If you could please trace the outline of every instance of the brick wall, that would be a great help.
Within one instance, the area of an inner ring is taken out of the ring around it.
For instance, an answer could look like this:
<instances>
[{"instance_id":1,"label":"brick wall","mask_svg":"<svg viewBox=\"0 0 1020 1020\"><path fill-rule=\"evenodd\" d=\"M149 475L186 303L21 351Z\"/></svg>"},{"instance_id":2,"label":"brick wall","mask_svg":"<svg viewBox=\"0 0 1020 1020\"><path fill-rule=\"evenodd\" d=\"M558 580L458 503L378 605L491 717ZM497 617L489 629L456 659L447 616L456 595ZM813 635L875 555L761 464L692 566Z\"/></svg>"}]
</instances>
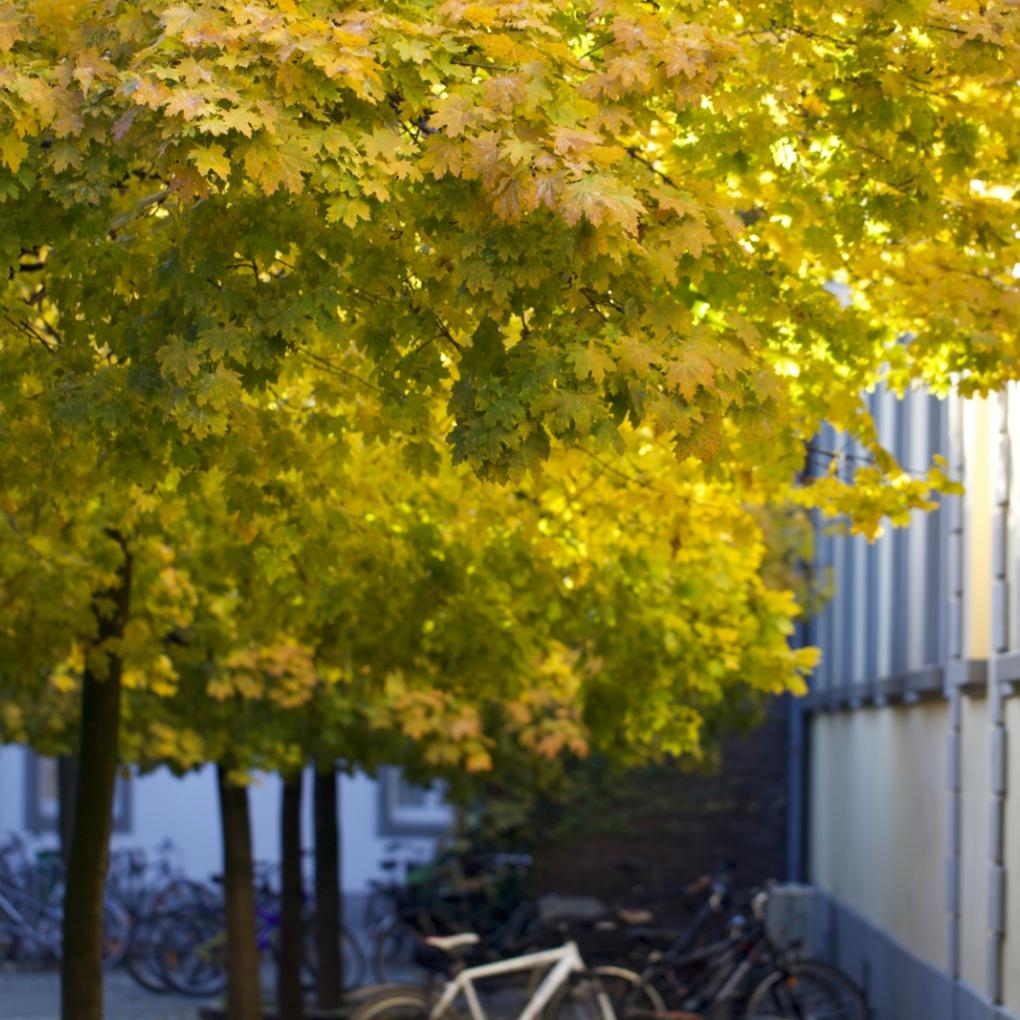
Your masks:
<instances>
[{"instance_id":1,"label":"brick wall","mask_svg":"<svg viewBox=\"0 0 1020 1020\"><path fill-rule=\"evenodd\" d=\"M616 778L591 794L593 802L582 809L567 807L559 822L564 829L555 846L536 852L536 879L541 891L581 894L622 894L632 881L618 865L622 861L631 861L643 887L653 891L679 886L727 859L735 863L740 884L751 884L786 875L786 777L788 732L786 703L777 701L770 709L764 723L747 734L727 738L722 745L720 770L710 775L660 768ZM571 818L578 814L576 830L571 832Z\"/></svg>"}]
</instances>

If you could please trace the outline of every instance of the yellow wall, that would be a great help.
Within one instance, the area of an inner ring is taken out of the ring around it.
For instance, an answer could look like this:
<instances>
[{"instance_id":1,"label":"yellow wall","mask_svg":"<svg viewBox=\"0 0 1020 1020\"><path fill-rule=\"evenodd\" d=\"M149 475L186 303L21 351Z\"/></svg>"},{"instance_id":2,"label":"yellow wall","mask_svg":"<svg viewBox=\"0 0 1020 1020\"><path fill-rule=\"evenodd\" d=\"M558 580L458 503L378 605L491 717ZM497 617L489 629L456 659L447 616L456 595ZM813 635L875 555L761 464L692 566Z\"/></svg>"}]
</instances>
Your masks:
<instances>
[{"instance_id":1,"label":"yellow wall","mask_svg":"<svg viewBox=\"0 0 1020 1020\"><path fill-rule=\"evenodd\" d=\"M962 777L960 890L961 900L961 978L975 989L984 990L987 980L988 883L990 788L990 749L988 745L988 707L986 698L973 699L965 698L962 707Z\"/></svg>"},{"instance_id":2,"label":"yellow wall","mask_svg":"<svg viewBox=\"0 0 1020 1020\"><path fill-rule=\"evenodd\" d=\"M948 705L938 704L870 709L816 716L812 729L811 843L812 878L822 889L884 929L919 957L942 969L948 960L948 920L945 907L945 865L948 848L947 743Z\"/></svg>"},{"instance_id":3,"label":"yellow wall","mask_svg":"<svg viewBox=\"0 0 1020 1020\"><path fill-rule=\"evenodd\" d=\"M967 462L966 488L967 548L965 557L967 598L966 617L966 658L986 659L990 652L991 620L992 555L990 518L994 503L991 453L994 434L992 409L989 400L970 401L964 417L964 438Z\"/></svg>"}]
</instances>

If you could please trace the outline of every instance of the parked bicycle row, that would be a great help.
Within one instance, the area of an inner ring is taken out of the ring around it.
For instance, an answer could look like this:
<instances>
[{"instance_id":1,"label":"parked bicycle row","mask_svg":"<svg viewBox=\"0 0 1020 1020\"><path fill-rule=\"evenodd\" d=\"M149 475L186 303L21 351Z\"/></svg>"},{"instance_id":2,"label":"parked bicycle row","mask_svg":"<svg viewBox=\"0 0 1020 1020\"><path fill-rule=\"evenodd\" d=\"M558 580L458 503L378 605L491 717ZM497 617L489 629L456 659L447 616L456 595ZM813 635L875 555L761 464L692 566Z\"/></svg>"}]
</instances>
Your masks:
<instances>
[{"instance_id":1,"label":"parked bicycle row","mask_svg":"<svg viewBox=\"0 0 1020 1020\"><path fill-rule=\"evenodd\" d=\"M377 890L392 900L391 928L377 921L376 932L391 932L385 941L377 934L372 953L383 978L400 970L413 980L383 985L356 1006L350 1020L441 1020L459 1015L453 1007L463 995L470 1005L492 980L520 975L527 1001L520 1016L585 1020L643 1020L660 1015L675 1020L797 1018L815 1020L866 1020L869 1012L862 992L845 973L808 957L810 907L801 888L737 889L732 869L724 867L681 888L654 895L635 889L630 904L610 905L594 897L545 896L536 902L501 900L501 892L520 879L508 873L527 867L521 858L496 861L484 881L444 887L440 882L392 883ZM476 915L484 921L469 930L471 902L488 908ZM676 921L677 900L686 920Z\"/></svg>"},{"instance_id":2,"label":"parked bicycle row","mask_svg":"<svg viewBox=\"0 0 1020 1020\"><path fill-rule=\"evenodd\" d=\"M465 999L475 1020L486 1019L486 1001L477 994L488 982L518 975L523 983L524 1005L517 1010L522 1020L556 1017L560 1020L647 1020L658 1016L676 1020L779 1020L867 1020L868 1010L863 993L846 973L807 957L802 930L788 922L804 910L800 888L735 889L730 871L722 870L686 886L688 920L678 927L662 926L652 910L606 909L592 898L547 898L539 902L537 918L511 941L500 935L482 936L475 932L421 937L413 957L419 973L416 982L381 986L354 1009L349 1020L454 1020L458 1000Z\"/></svg>"},{"instance_id":3,"label":"parked bicycle row","mask_svg":"<svg viewBox=\"0 0 1020 1020\"><path fill-rule=\"evenodd\" d=\"M366 912L371 972L356 937L345 928L339 946L347 988L373 980L374 991L360 998L350 1020L441 1020L461 993L474 997L475 981L516 975L528 1002L526 1019L643 1020L662 1015L674 1020L799 1017L814 1020L866 1020L865 998L846 975L806 956L806 935L787 924L791 892L783 888L739 890L729 867L670 891L648 894L634 876L627 895L614 904L597 897L526 896L531 861L525 854L445 854L398 875L395 861L388 864L390 879L377 883ZM216 882L199 883L183 877L168 846L153 858L136 851L117 852L111 863L103 950L109 967L122 962L134 979L150 991L214 997L226 988L226 940L222 889ZM0 848L0 956L50 963L59 958L63 877L59 855L10 842ZM256 868L258 946L270 959L279 953L280 899L273 867ZM307 896L301 977L310 988L317 970L313 902Z\"/></svg>"},{"instance_id":4,"label":"parked bicycle row","mask_svg":"<svg viewBox=\"0 0 1020 1020\"><path fill-rule=\"evenodd\" d=\"M166 842L154 856L137 849L122 849L112 852L104 904L103 958L108 969L122 964L138 984L150 991L209 997L219 994L226 986L224 902L221 885L216 877L204 883L185 877L175 859L172 845ZM54 849L33 850L14 836L0 846L0 959L44 966L60 960L64 885L64 862ZM279 953L280 897L275 864L256 865L257 938L260 950L271 958ZM349 986L361 983L365 973L365 954L353 934L345 929L340 940L344 975ZM309 894L304 919L304 978L310 984L316 975L314 912Z\"/></svg>"}]
</instances>

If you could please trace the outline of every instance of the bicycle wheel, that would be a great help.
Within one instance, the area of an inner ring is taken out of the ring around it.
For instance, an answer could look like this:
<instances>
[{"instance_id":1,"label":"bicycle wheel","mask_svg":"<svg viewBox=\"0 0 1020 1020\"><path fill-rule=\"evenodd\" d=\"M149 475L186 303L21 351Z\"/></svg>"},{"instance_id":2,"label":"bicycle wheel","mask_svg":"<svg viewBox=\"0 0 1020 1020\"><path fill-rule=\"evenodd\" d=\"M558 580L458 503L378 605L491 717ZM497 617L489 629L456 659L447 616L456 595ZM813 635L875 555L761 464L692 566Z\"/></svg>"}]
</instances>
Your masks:
<instances>
[{"instance_id":1,"label":"bicycle wheel","mask_svg":"<svg viewBox=\"0 0 1020 1020\"><path fill-rule=\"evenodd\" d=\"M198 997L208 997L220 994L227 987L226 954L226 935L222 918L194 913L169 919L160 930L157 960L169 986L183 995Z\"/></svg>"},{"instance_id":2,"label":"bicycle wheel","mask_svg":"<svg viewBox=\"0 0 1020 1020\"><path fill-rule=\"evenodd\" d=\"M640 975L626 968L607 965L589 969L584 975L588 980L597 982L599 988L607 995L617 1020L641 1020L662 1015L666 1010L664 1001L656 988L642 981ZM559 990L543 1012L544 1017L568 1020L572 1014L581 1011L586 1016L592 1008L591 1001L576 1009L568 1006L564 1000L569 996L579 994L590 998L591 992L585 989L581 980L575 978L575 983ZM544 975L544 971L530 980L528 990L529 997L534 994L538 983Z\"/></svg>"},{"instance_id":3,"label":"bicycle wheel","mask_svg":"<svg viewBox=\"0 0 1020 1020\"><path fill-rule=\"evenodd\" d=\"M616 1020L617 1016L611 988L620 996L619 1005L624 1009L630 996L635 994L635 1011L640 993L641 980L639 976L622 968L606 967L594 969L572 977L569 984L560 989L542 1012L543 1020ZM634 1012L634 1020L638 1020L639 1013Z\"/></svg>"},{"instance_id":4,"label":"bicycle wheel","mask_svg":"<svg viewBox=\"0 0 1020 1020\"><path fill-rule=\"evenodd\" d=\"M160 939L160 930L165 918L148 917L138 920L133 927L127 953L124 960L125 968L134 981L149 992L164 993L169 991L169 985L159 961Z\"/></svg>"},{"instance_id":5,"label":"bicycle wheel","mask_svg":"<svg viewBox=\"0 0 1020 1020\"><path fill-rule=\"evenodd\" d=\"M772 972L763 979L750 994L745 1015L745 1020L847 1020L868 1020L869 1011L865 998L854 982L840 970L825 964L812 961L804 961Z\"/></svg>"},{"instance_id":6,"label":"bicycle wheel","mask_svg":"<svg viewBox=\"0 0 1020 1020\"><path fill-rule=\"evenodd\" d=\"M345 926L341 929L340 942L340 950L343 985L345 989L352 989L360 986L364 980L366 966L365 955L359 941L352 931ZM314 986L318 970L318 947L313 914L304 919L304 950L302 964L302 983L307 989Z\"/></svg>"},{"instance_id":7,"label":"bicycle wheel","mask_svg":"<svg viewBox=\"0 0 1020 1020\"><path fill-rule=\"evenodd\" d=\"M359 987L364 981L366 974L366 962L365 953L358 938L351 930L344 926L341 933L341 950L343 965L344 986L349 989Z\"/></svg>"},{"instance_id":8,"label":"bicycle wheel","mask_svg":"<svg viewBox=\"0 0 1020 1020\"><path fill-rule=\"evenodd\" d=\"M429 999L424 989L416 986L404 985L386 985L377 993L368 996L352 1008L348 1015L348 1020L427 1020L430 1012ZM454 1020L456 1015L452 1010L444 1014L444 1020Z\"/></svg>"},{"instance_id":9,"label":"bicycle wheel","mask_svg":"<svg viewBox=\"0 0 1020 1020\"><path fill-rule=\"evenodd\" d=\"M108 896L104 898L103 910L102 949L104 966L111 969L119 965L124 959L130 944L132 924L131 917L126 908L115 898Z\"/></svg>"},{"instance_id":10,"label":"bicycle wheel","mask_svg":"<svg viewBox=\"0 0 1020 1020\"><path fill-rule=\"evenodd\" d=\"M372 943L372 970L375 980L380 984L389 984L415 976L414 954L421 941L419 933L405 922L395 919L388 926L374 933Z\"/></svg>"}]
</instances>

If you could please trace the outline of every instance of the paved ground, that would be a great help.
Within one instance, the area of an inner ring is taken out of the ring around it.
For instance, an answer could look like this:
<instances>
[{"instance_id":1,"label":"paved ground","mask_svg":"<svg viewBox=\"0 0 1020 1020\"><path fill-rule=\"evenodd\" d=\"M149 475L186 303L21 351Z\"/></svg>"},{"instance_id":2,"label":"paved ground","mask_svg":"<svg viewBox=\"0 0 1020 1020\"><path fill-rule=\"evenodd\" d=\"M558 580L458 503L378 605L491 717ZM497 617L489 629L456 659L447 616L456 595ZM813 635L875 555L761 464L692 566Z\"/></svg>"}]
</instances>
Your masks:
<instances>
[{"instance_id":1,"label":"paved ground","mask_svg":"<svg viewBox=\"0 0 1020 1020\"><path fill-rule=\"evenodd\" d=\"M176 996L150 994L137 986L125 972L115 972L106 976L106 1020L197 1020L200 1001ZM0 1020L59 1020L59 986L57 973L16 972L0 970Z\"/></svg>"},{"instance_id":2,"label":"paved ground","mask_svg":"<svg viewBox=\"0 0 1020 1020\"><path fill-rule=\"evenodd\" d=\"M141 989L124 971L116 971L106 975L105 992L105 1020L197 1020L200 1006L208 1003L178 996L153 994ZM0 969L0 1020L59 1020L59 979L56 972L19 972ZM515 1017L524 1003L522 991L501 988L486 996L486 1008L490 1016L498 1020Z\"/></svg>"}]
</instances>

